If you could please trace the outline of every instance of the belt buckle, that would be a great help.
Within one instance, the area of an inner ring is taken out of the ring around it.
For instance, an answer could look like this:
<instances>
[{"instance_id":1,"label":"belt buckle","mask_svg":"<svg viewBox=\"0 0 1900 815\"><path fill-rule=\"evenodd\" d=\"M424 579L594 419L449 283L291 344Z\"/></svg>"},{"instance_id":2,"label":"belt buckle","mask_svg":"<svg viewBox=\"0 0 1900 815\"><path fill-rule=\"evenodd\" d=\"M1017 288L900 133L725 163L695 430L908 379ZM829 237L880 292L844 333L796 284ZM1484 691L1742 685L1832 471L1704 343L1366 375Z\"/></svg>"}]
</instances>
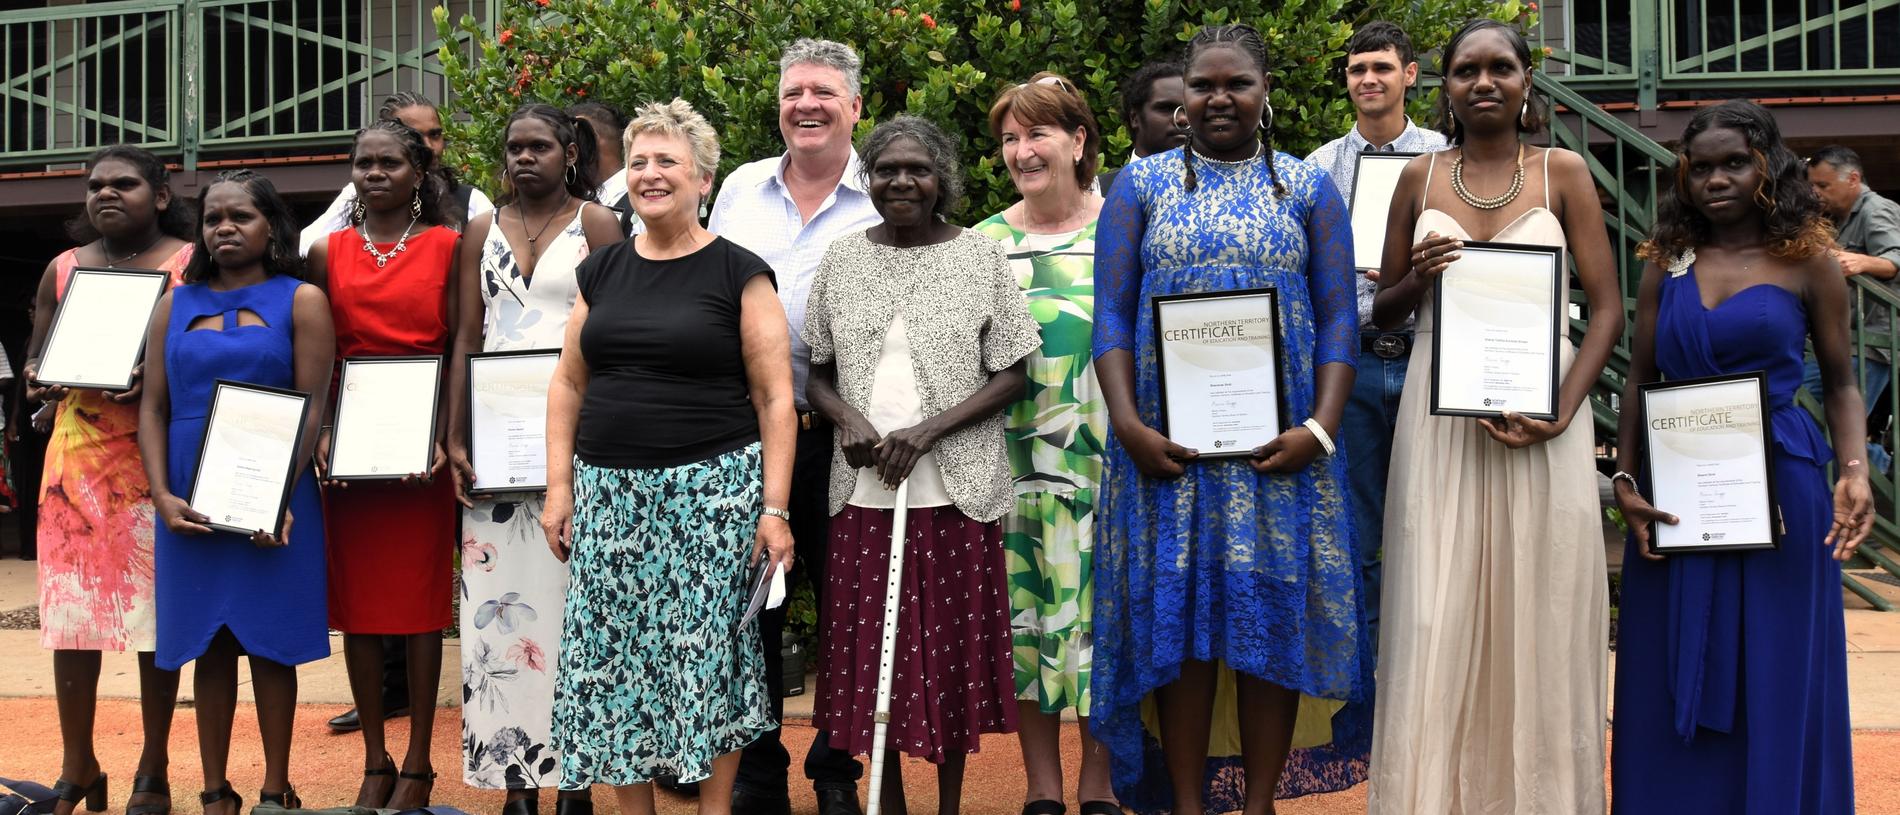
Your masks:
<instances>
[{"instance_id":1,"label":"belt buckle","mask_svg":"<svg viewBox=\"0 0 1900 815\"><path fill-rule=\"evenodd\" d=\"M801 430L808 430L812 429L814 421L814 412L810 411L807 411L798 413L798 422Z\"/></svg>"},{"instance_id":2,"label":"belt buckle","mask_svg":"<svg viewBox=\"0 0 1900 815\"><path fill-rule=\"evenodd\" d=\"M1384 334L1376 338L1373 344L1372 350L1375 355L1384 359L1396 359L1406 354L1408 347L1405 336L1397 334Z\"/></svg>"}]
</instances>

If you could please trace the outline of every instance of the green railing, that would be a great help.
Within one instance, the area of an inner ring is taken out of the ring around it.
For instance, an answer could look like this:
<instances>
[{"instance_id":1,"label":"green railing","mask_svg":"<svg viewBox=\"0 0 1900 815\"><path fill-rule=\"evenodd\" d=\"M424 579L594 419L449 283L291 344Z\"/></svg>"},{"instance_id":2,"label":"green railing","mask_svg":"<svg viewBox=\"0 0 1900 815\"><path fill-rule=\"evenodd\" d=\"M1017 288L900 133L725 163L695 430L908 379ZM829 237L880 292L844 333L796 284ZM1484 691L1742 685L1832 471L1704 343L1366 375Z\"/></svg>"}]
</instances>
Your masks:
<instances>
[{"instance_id":1,"label":"green railing","mask_svg":"<svg viewBox=\"0 0 1900 815\"><path fill-rule=\"evenodd\" d=\"M411 89L441 100L448 90L436 57L442 45L430 15L436 5L492 22L500 0L127 0L0 13L0 35L7 71L0 89L0 166L23 168L75 161L103 144L135 143L178 158L189 169L205 151L339 147L370 118L383 95ZM473 48L464 36L453 47Z\"/></svg>"},{"instance_id":2,"label":"green railing","mask_svg":"<svg viewBox=\"0 0 1900 815\"><path fill-rule=\"evenodd\" d=\"M1634 90L1639 107L1653 108L1661 89L1673 93L1712 89L1790 89L1886 85L1900 79L1900 0L1548 0L1536 34L1539 44L1551 49L1546 69L1576 88L1588 90Z\"/></svg>"},{"instance_id":3,"label":"green railing","mask_svg":"<svg viewBox=\"0 0 1900 815\"><path fill-rule=\"evenodd\" d=\"M1576 90L1546 75L1535 76L1536 87L1560 107L1550 123L1551 143L1582 154L1600 188L1607 227L1616 258L1620 293L1633 328L1633 313L1643 265L1634 252L1652 224L1659 185L1668 183L1676 159L1672 152L1590 102ZM1854 318L1852 335L1856 357L1882 352L1900 360L1900 299L1882 286L1862 278L1853 278ZM1874 533L1855 565L1872 565L1900 577L1900 514L1896 514L1894 482L1890 475L1872 471L1877 513ZM1620 398L1629 372L1629 352L1634 330L1626 330L1591 396L1591 410L1599 438L1615 441ZM1852 576L1845 576L1843 585L1881 610L1893 610L1893 605ZM1825 425L1826 418L1819 402L1804 392L1796 399ZM1869 316L1885 315L1886 329L1866 329ZM1888 384L1888 398L1900 405L1900 382ZM1885 428L1869 428L1891 447L1891 431ZM1573 320L1573 335L1580 341L1585 324ZM1871 403L1881 394L1864 394ZM1582 303L1580 292L1572 298Z\"/></svg>"}]
</instances>

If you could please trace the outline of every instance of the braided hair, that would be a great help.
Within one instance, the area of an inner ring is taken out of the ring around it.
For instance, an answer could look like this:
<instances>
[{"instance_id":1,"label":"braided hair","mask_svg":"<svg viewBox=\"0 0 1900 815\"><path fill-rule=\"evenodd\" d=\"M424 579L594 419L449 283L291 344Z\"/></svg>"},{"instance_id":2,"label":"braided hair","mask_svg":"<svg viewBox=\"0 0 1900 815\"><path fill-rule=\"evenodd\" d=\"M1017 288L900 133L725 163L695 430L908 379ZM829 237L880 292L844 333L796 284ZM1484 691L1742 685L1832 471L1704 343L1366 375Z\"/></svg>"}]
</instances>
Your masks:
<instances>
[{"instance_id":1,"label":"braided hair","mask_svg":"<svg viewBox=\"0 0 1900 815\"><path fill-rule=\"evenodd\" d=\"M420 200L421 210L418 221L431 225L445 225L443 199L449 193L448 182L435 172L435 156L418 131L399 120L391 119L378 119L356 132L351 145L350 160L354 164L358 146L364 135L377 131L389 133L396 138L419 177L416 193Z\"/></svg>"},{"instance_id":2,"label":"braided hair","mask_svg":"<svg viewBox=\"0 0 1900 815\"><path fill-rule=\"evenodd\" d=\"M1236 49L1252 61L1264 79L1269 74L1267 48L1264 40L1256 29L1243 23L1203 27L1190 41L1183 63L1191 74L1193 65L1200 55L1213 47L1226 47ZM1289 192L1278 176L1270 128L1262 127L1260 131L1268 171L1275 197L1282 198L1289 196ZM1185 190L1191 193L1197 188L1197 180L1193 164L1193 145L1191 137L1190 142L1182 148Z\"/></svg>"},{"instance_id":3,"label":"braided hair","mask_svg":"<svg viewBox=\"0 0 1900 815\"><path fill-rule=\"evenodd\" d=\"M193 254L184 274L185 283L198 283L208 281L218 271L211 250L204 239L203 216L204 204L211 190L221 184L235 184L245 189L253 203L268 225L267 250L261 263L267 275L292 277L301 280L305 278L305 262L297 246L299 231L293 211L267 176L250 169L236 169L221 172L212 183L204 186L197 197L197 223Z\"/></svg>"},{"instance_id":4,"label":"braided hair","mask_svg":"<svg viewBox=\"0 0 1900 815\"><path fill-rule=\"evenodd\" d=\"M504 137L516 122L526 119L535 119L548 125L558 143L563 149L572 145L576 150L575 164L564 167L563 183L570 196L585 201L596 201L598 197L598 182L594 176L598 160L598 145L593 127L585 117L571 114L549 104L531 103L516 109L508 119L503 131Z\"/></svg>"}]
</instances>

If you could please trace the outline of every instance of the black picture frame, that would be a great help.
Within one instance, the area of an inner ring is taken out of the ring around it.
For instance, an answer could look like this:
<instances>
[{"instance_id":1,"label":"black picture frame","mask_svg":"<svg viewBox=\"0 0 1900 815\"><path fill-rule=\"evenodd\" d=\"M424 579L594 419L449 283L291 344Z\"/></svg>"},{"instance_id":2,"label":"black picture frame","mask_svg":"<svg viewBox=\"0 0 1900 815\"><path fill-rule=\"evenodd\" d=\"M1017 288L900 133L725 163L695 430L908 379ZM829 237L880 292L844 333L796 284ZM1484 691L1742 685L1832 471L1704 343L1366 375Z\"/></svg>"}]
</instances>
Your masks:
<instances>
[{"instance_id":1,"label":"black picture frame","mask_svg":"<svg viewBox=\"0 0 1900 815\"><path fill-rule=\"evenodd\" d=\"M1373 250L1369 266L1359 252L1362 237L1359 221L1361 207L1363 180L1367 175L1365 171L1368 160L1376 162L1386 161L1397 162L1402 166L1423 153L1399 151L1370 151L1357 154L1351 194L1347 202L1349 212L1348 223L1352 225L1354 238L1354 268L1361 272L1379 270L1382 264L1381 259L1392 199L1388 197L1380 209L1383 213L1374 236L1369 236L1379 248Z\"/></svg>"},{"instance_id":2,"label":"black picture frame","mask_svg":"<svg viewBox=\"0 0 1900 815\"><path fill-rule=\"evenodd\" d=\"M349 394L346 388L349 368L353 366L433 362L435 367L429 406L430 428L423 458L425 462L433 461L434 445L440 426L440 395L445 362L445 355L399 355L395 356L361 356L344 358L339 364L338 391L331 412L331 471L324 474L325 478L338 481L366 481L399 480L409 476L412 472L382 473L339 473L334 470L337 440L342 438L345 428L341 421Z\"/></svg>"},{"instance_id":3,"label":"black picture frame","mask_svg":"<svg viewBox=\"0 0 1900 815\"><path fill-rule=\"evenodd\" d=\"M206 417L205 427L195 459L197 464L187 500L188 505L197 497L199 482L205 470L205 460L216 425L221 399L228 390L239 389L298 399L301 403L295 432L292 441L292 452L274 517L278 520L270 533L281 540L283 533L282 520L297 483L299 464L297 452L303 449L312 397L309 393L292 389L273 387L218 377L215 381ZM243 528L220 522L213 518L204 525L215 530L239 534L248 538L258 530Z\"/></svg>"},{"instance_id":4,"label":"black picture frame","mask_svg":"<svg viewBox=\"0 0 1900 815\"><path fill-rule=\"evenodd\" d=\"M1776 453L1773 437L1767 373L1756 370L1732 374L1638 384L1640 426L1643 436L1644 497L1654 505L1654 486L1657 482L1653 464L1654 441L1651 437L1651 421L1650 395L1661 392L1752 382L1762 425L1762 476L1770 502L1768 522L1769 540L1692 546L1664 546L1653 524L1650 533L1651 552L1675 555L1779 549L1784 533L1775 474ZM1682 512L1660 507L1681 517Z\"/></svg>"},{"instance_id":5,"label":"black picture frame","mask_svg":"<svg viewBox=\"0 0 1900 815\"><path fill-rule=\"evenodd\" d=\"M561 348L546 349L530 349L476 353L467 355L465 365L465 374L466 387L462 396L468 400L468 435L466 439L472 463L476 453L475 438L476 434L474 409L477 365L480 361L508 358L547 356L558 360L561 355ZM487 496L511 494L545 492L548 487L544 468L542 481L538 484L501 487L476 487L472 477L467 492L472 496Z\"/></svg>"},{"instance_id":6,"label":"black picture frame","mask_svg":"<svg viewBox=\"0 0 1900 815\"><path fill-rule=\"evenodd\" d=\"M1151 296L1152 324L1156 361L1160 431L1171 439L1168 380L1162 336L1163 312L1171 304L1223 298L1260 298L1266 305L1273 363L1273 376L1277 377L1276 400L1277 425L1273 432L1274 437L1287 431L1290 422L1286 398L1284 338L1281 323L1280 297L1277 287L1268 287L1160 295ZM1197 460L1250 456L1256 445L1240 443L1230 450L1199 450Z\"/></svg>"},{"instance_id":7,"label":"black picture frame","mask_svg":"<svg viewBox=\"0 0 1900 815\"><path fill-rule=\"evenodd\" d=\"M35 384L110 391L123 391L131 388L135 378L132 373L143 361L150 321L158 303L171 287L171 274L161 270L80 266L74 268L69 276L64 294L58 298L45 344L41 351L38 373L48 367L46 363L53 360L57 349L61 347L62 328L68 328L69 304L73 302L83 288L86 279L104 276L150 278L157 278L160 284L145 312L145 320L139 323L139 340L123 380L107 381L36 377ZM87 338L76 337L74 341L91 341Z\"/></svg>"},{"instance_id":8,"label":"black picture frame","mask_svg":"<svg viewBox=\"0 0 1900 815\"><path fill-rule=\"evenodd\" d=\"M1568 323L1567 301L1568 297L1566 255L1562 247L1494 241L1465 241L1459 252L1464 255L1486 252L1540 255L1550 257L1549 300L1550 316L1548 376L1550 380L1548 401L1535 410L1512 408L1517 415L1545 421L1556 421L1561 385L1561 349ZM1429 411L1431 415L1482 418L1500 418L1504 412L1504 406L1495 410L1442 406L1440 380L1444 359L1444 280L1453 269L1447 268L1433 283L1432 311L1434 340L1432 344Z\"/></svg>"}]
</instances>

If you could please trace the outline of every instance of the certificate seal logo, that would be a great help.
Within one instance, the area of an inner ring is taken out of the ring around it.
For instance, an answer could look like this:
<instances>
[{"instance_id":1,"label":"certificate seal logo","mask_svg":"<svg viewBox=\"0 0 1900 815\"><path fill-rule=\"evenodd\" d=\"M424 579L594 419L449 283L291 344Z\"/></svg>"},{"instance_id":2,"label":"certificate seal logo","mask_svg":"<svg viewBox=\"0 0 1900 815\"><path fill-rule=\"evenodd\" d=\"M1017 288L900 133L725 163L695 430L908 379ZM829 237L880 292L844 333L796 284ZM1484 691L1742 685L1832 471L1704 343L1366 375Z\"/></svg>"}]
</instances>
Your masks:
<instances>
[{"instance_id":1,"label":"certificate seal logo","mask_svg":"<svg viewBox=\"0 0 1900 815\"><path fill-rule=\"evenodd\" d=\"M1493 398L1487 397L1483 400L1483 404L1488 407L1493 405Z\"/></svg>"},{"instance_id":2,"label":"certificate seal logo","mask_svg":"<svg viewBox=\"0 0 1900 815\"><path fill-rule=\"evenodd\" d=\"M1711 540L1711 533L1705 532L1700 536L1704 542Z\"/></svg>"}]
</instances>

